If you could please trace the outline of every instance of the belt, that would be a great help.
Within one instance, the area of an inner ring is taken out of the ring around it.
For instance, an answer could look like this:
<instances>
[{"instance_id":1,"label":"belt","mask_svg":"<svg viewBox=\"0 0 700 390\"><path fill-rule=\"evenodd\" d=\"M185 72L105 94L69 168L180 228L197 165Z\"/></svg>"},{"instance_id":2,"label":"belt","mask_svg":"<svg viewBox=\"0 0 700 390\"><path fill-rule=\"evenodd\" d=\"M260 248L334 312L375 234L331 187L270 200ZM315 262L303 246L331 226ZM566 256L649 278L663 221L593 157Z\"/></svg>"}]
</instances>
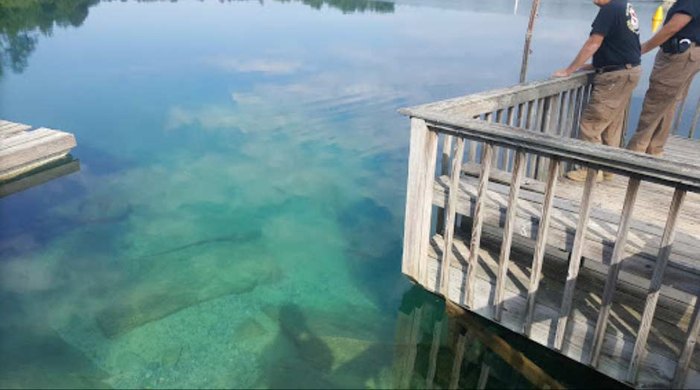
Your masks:
<instances>
[{"instance_id":1,"label":"belt","mask_svg":"<svg viewBox=\"0 0 700 390\"><path fill-rule=\"evenodd\" d=\"M631 69L637 66L639 66L639 64L635 65L631 64L626 64L624 65L613 65L600 67L595 69L595 74L599 74L627 69Z\"/></svg>"}]
</instances>

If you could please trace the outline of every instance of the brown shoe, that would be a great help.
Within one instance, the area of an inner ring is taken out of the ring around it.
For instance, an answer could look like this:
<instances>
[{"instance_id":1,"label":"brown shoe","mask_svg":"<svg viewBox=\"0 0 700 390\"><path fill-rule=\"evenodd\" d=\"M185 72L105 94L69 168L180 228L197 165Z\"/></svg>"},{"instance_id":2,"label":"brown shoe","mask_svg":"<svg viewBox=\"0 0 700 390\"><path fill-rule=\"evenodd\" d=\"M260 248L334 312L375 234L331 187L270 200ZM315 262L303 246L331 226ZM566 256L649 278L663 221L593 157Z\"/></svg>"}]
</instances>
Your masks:
<instances>
[{"instance_id":1,"label":"brown shoe","mask_svg":"<svg viewBox=\"0 0 700 390\"><path fill-rule=\"evenodd\" d=\"M611 181L613 180L615 176L613 173L609 172L603 172L603 180L606 181Z\"/></svg>"},{"instance_id":2,"label":"brown shoe","mask_svg":"<svg viewBox=\"0 0 700 390\"><path fill-rule=\"evenodd\" d=\"M585 182L587 178L588 170L586 169L580 169L571 171L566 174L566 177L571 180L577 182ZM602 171L598 171L597 177L596 178L596 182L601 182L605 179Z\"/></svg>"}]
</instances>

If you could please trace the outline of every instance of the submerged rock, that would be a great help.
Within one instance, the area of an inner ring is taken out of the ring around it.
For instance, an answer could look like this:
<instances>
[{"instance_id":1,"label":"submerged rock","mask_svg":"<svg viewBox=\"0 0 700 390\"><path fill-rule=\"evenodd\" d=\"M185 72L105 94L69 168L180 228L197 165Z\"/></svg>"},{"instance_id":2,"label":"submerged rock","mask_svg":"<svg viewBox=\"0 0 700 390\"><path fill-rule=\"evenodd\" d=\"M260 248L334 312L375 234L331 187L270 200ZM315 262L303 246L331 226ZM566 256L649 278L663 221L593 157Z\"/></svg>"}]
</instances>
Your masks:
<instances>
[{"instance_id":1,"label":"submerged rock","mask_svg":"<svg viewBox=\"0 0 700 390\"><path fill-rule=\"evenodd\" d=\"M262 255L256 257L248 256L234 243L214 242L214 248L209 248L203 253L197 253L205 249L200 246L187 247L184 251L168 252L150 262L147 273L136 280L119 287L117 296L113 299L114 303L99 311L96 316L97 323L104 335L111 338L198 304L227 295L249 293L259 285L274 282L281 278L282 272L273 259ZM238 258L232 258L230 254L236 254Z\"/></svg>"}]
</instances>

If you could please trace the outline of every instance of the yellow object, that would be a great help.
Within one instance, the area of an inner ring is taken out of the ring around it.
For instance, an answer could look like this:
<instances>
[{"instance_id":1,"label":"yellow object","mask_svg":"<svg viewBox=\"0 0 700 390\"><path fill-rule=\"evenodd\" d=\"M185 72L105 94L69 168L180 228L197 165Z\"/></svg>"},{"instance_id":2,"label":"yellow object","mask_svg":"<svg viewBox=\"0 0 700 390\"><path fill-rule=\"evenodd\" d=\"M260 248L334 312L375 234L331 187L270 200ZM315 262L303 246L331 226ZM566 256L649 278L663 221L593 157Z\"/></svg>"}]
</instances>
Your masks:
<instances>
[{"instance_id":1,"label":"yellow object","mask_svg":"<svg viewBox=\"0 0 700 390\"><path fill-rule=\"evenodd\" d=\"M659 6L655 12L652 18L652 32L656 32L662 24L664 19L664 13L663 6Z\"/></svg>"}]
</instances>

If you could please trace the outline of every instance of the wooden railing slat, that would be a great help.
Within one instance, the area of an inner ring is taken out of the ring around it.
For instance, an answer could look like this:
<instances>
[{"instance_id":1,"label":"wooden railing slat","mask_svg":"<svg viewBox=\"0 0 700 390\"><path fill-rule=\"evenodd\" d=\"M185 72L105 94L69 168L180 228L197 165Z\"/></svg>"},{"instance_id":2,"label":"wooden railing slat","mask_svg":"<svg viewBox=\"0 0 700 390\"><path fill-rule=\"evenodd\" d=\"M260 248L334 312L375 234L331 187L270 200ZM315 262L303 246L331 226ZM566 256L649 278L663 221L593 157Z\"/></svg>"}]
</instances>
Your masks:
<instances>
[{"instance_id":1,"label":"wooden railing slat","mask_svg":"<svg viewBox=\"0 0 700 390\"><path fill-rule=\"evenodd\" d=\"M554 345L555 350L561 350L571 309L575 287L577 280L588 228L588 224L592 207L593 191L595 187L597 174L597 170L588 167L587 179L584 188L580 209L579 218L569 263L567 278L565 285L559 317L557 323Z\"/></svg>"},{"instance_id":2,"label":"wooden railing slat","mask_svg":"<svg viewBox=\"0 0 700 390\"><path fill-rule=\"evenodd\" d=\"M488 186L491 167L491 156L493 152L493 145L486 143L483 148L483 159L484 163L481 166L481 171L479 184L477 193L478 195L474 211L473 224L471 232L469 263L466 278L466 286L463 287L466 291L466 298L468 307L474 308L474 302L476 269L478 265L480 246L486 203L488 195Z\"/></svg>"},{"instance_id":3,"label":"wooden railing slat","mask_svg":"<svg viewBox=\"0 0 700 390\"><path fill-rule=\"evenodd\" d=\"M526 154L521 150L517 150L515 156L515 162L510 191L503 239L498 266L498 273L496 281L496 288L493 305L494 309L494 319L500 322L501 318L504 290L507 276L509 259L510 255L515 224L515 220L517 216L518 201L521 183L524 175L525 162Z\"/></svg>"},{"instance_id":4,"label":"wooden railing slat","mask_svg":"<svg viewBox=\"0 0 700 390\"><path fill-rule=\"evenodd\" d=\"M501 147L501 170L508 171L509 157L509 149ZM514 126L515 120L515 114L514 116L515 107L509 107L507 111L507 115L506 124L509 126Z\"/></svg>"},{"instance_id":5,"label":"wooden railing slat","mask_svg":"<svg viewBox=\"0 0 700 390\"><path fill-rule=\"evenodd\" d=\"M628 186L624 202L615 245L614 247L607 279L604 290L600 311L595 329L592 353L590 355L590 364L594 367L598 366L601 351L607 326L622 259L625 253L628 235L634 209L641 182L640 178L636 177L630 177Z\"/></svg>"},{"instance_id":6,"label":"wooden railing slat","mask_svg":"<svg viewBox=\"0 0 700 390\"><path fill-rule=\"evenodd\" d=\"M536 246L534 255L530 282L528 290L526 310L526 314L523 328L526 335L530 336L531 332L531 328L534 312L537 292L540 282L542 269L546 248L552 209L559 173L560 161L556 159L552 159L550 164L543 205L542 216L540 220Z\"/></svg>"},{"instance_id":7,"label":"wooden railing slat","mask_svg":"<svg viewBox=\"0 0 700 390\"><path fill-rule=\"evenodd\" d=\"M452 161L450 185L444 229L444 245L441 266L440 289L443 295L447 298L449 294L449 283L450 261L452 252L455 224L456 211L459 189L459 182L463 160L464 148L464 138L458 137L455 143L455 149Z\"/></svg>"},{"instance_id":8,"label":"wooden railing slat","mask_svg":"<svg viewBox=\"0 0 700 390\"><path fill-rule=\"evenodd\" d=\"M690 364L690 361L696 346L698 334L700 330L700 297L696 297L696 301L694 310L693 319L687 333L686 342L680 355L678 361L671 387L675 389L684 388Z\"/></svg>"},{"instance_id":9,"label":"wooden railing slat","mask_svg":"<svg viewBox=\"0 0 700 390\"><path fill-rule=\"evenodd\" d=\"M674 193L660 247L658 258L653 272L639 329L627 375L628 382L632 383L636 383L639 365L645 354L647 339L650 331L656 308L664 275L671 253L676 231L678 218L687 192L681 187L677 187Z\"/></svg>"}]
</instances>

